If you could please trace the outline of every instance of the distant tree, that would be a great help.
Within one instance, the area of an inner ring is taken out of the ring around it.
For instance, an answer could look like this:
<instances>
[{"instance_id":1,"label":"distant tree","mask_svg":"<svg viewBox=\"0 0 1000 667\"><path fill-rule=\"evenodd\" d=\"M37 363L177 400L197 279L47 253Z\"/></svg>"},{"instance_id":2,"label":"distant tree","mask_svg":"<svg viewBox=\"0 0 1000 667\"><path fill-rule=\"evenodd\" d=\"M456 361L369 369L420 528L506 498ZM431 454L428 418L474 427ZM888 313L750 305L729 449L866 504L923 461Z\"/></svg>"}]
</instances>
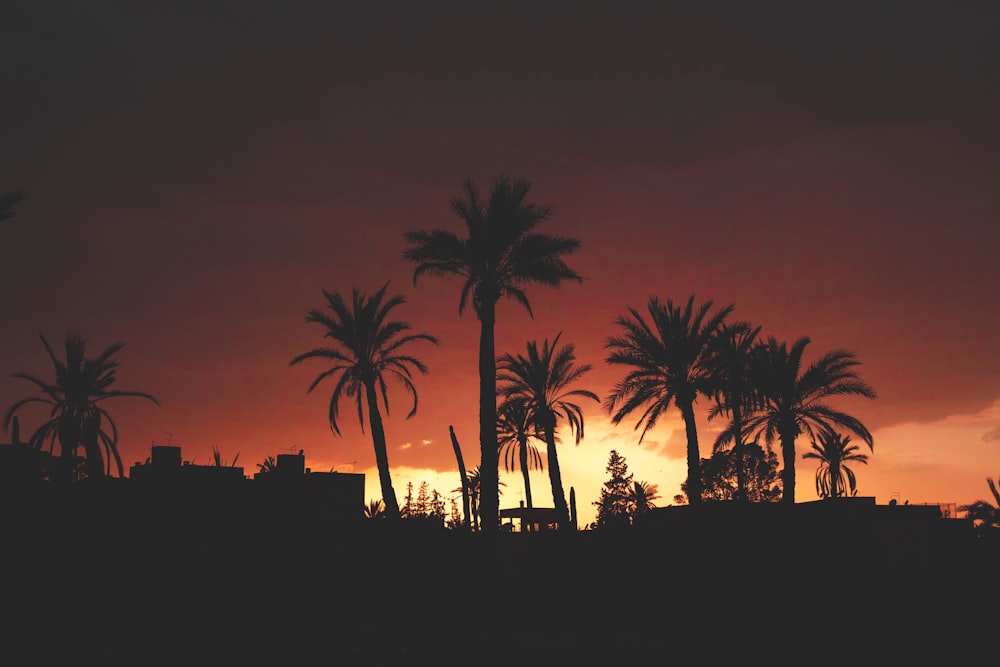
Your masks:
<instances>
[{"instance_id":1,"label":"distant tree","mask_svg":"<svg viewBox=\"0 0 1000 667\"><path fill-rule=\"evenodd\" d=\"M435 337L425 333L409 334L409 323L388 319L393 309L405 303L405 299L399 295L386 298L387 283L370 297L354 287L350 306L339 292L323 291L330 314L315 308L309 311L304 321L322 325L325 329L324 338L331 340L334 346L315 348L291 359L291 366L312 358L329 360L331 366L314 379L308 390L312 392L325 378L334 378L336 382L329 404L328 419L332 432L339 437L340 429L338 421L340 401L345 397L354 399L362 432L365 426L364 413L366 407L372 437L383 499L388 519L400 519L400 510L392 484L381 409L389 416L387 378L396 379L414 400L407 419L417 412L417 395L413 380L413 369L425 375L428 369L419 359L402 352L410 344L422 341L438 344Z\"/></svg>"},{"instance_id":2,"label":"distant tree","mask_svg":"<svg viewBox=\"0 0 1000 667\"><path fill-rule=\"evenodd\" d=\"M259 473L274 473L277 469L277 463L275 457L272 455L268 455L263 462L256 464Z\"/></svg>"},{"instance_id":3,"label":"distant tree","mask_svg":"<svg viewBox=\"0 0 1000 667\"><path fill-rule=\"evenodd\" d=\"M859 447L851 441L851 437L830 431L821 431L818 440L811 441L812 450L803 454L802 459L813 459L818 461L815 482L817 495L821 498L833 498L857 495L856 478L854 471L846 465L850 462L868 464L868 456L860 451Z\"/></svg>"},{"instance_id":4,"label":"distant tree","mask_svg":"<svg viewBox=\"0 0 1000 667\"><path fill-rule=\"evenodd\" d=\"M529 510L533 509L533 503L529 473L531 469L543 470L542 456L537 448L528 441L532 439L544 440L544 435L540 433L531 411L528 399L521 397L513 397L504 400L498 411L498 420L497 425L501 459L507 472L512 472L519 469L522 475L525 491L526 506Z\"/></svg>"},{"instance_id":5,"label":"distant tree","mask_svg":"<svg viewBox=\"0 0 1000 667\"><path fill-rule=\"evenodd\" d=\"M420 482L417 495L411 515L416 516L426 516L430 514L430 503L431 499L429 483L425 481Z\"/></svg>"},{"instance_id":6,"label":"distant tree","mask_svg":"<svg viewBox=\"0 0 1000 667\"><path fill-rule=\"evenodd\" d=\"M658 486L642 481L634 481L630 492L629 501L630 513L633 524L637 518L647 513L652 509L656 507L655 501L659 499Z\"/></svg>"},{"instance_id":7,"label":"distant tree","mask_svg":"<svg viewBox=\"0 0 1000 667\"><path fill-rule=\"evenodd\" d=\"M1000 490L998 486L1000 482L1000 476L996 481L987 477L986 481L993 497L993 504L985 500L977 500L970 504L959 506L960 510L966 512L967 518L971 519L978 528L995 528L1000 529Z\"/></svg>"},{"instance_id":8,"label":"distant tree","mask_svg":"<svg viewBox=\"0 0 1000 667\"><path fill-rule=\"evenodd\" d=\"M384 519L385 517L384 502L380 499L371 499L365 509L365 518L370 519Z\"/></svg>"},{"instance_id":9,"label":"distant tree","mask_svg":"<svg viewBox=\"0 0 1000 667\"><path fill-rule=\"evenodd\" d=\"M767 445L777 440L781 444L783 503L795 504L795 441L804 432L814 441L824 431L846 430L856 435L873 450L873 436L860 420L829 405L826 400L835 396L858 396L875 399L876 394L873 388L863 381L855 369L860 363L852 353L838 348L826 353L813 363L803 368L803 353L810 340L807 336L800 338L790 347L770 336L754 356L752 373L761 401L757 411L747 419L747 430L755 436L763 436Z\"/></svg>"},{"instance_id":10,"label":"distant tree","mask_svg":"<svg viewBox=\"0 0 1000 667\"><path fill-rule=\"evenodd\" d=\"M497 359L497 391L505 401L517 400L522 402L545 441L550 483L559 527L571 526L569 509L562 482L556 447L558 421L563 420L574 435L576 444L584 438L584 420L582 408L574 399L585 398L600 403L600 398L590 390L568 388L593 368L588 364L576 364L575 347L571 344L559 346L561 331L551 342L544 340L540 348L536 341L528 341L525 354L504 354Z\"/></svg>"},{"instance_id":11,"label":"distant tree","mask_svg":"<svg viewBox=\"0 0 1000 667\"><path fill-rule=\"evenodd\" d=\"M778 456L769 448L765 449L756 442L751 442L744 446L745 495L749 503L776 502L781 498L781 487ZM735 458L735 450L716 450L712 456L701 460L702 498L706 501L734 501L740 497L738 477L740 467ZM681 485L686 497L689 493L686 482Z\"/></svg>"},{"instance_id":12,"label":"distant tree","mask_svg":"<svg viewBox=\"0 0 1000 667\"><path fill-rule=\"evenodd\" d=\"M672 404L679 411L684 422L687 440L687 466L692 505L701 504L700 457L694 405L699 396L712 396L716 388L714 370L711 361L709 345L735 306L727 306L710 315L713 302L707 301L696 308L693 295L683 307L669 300L664 305L654 296L646 303L650 324L637 309L629 307L629 315L619 317L615 322L623 331L609 340L606 346L610 351L606 360L608 364L631 367L625 377L618 381L610 395L605 399L604 406L616 425L629 415L641 409L641 417L634 428L643 427L639 443Z\"/></svg>"},{"instance_id":13,"label":"distant tree","mask_svg":"<svg viewBox=\"0 0 1000 667\"><path fill-rule=\"evenodd\" d=\"M79 334L68 334L65 343L66 361L59 359L44 336L39 336L55 369L55 381L46 381L28 373L18 372L13 376L34 383L44 395L23 398L11 405L5 416L4 429L9 428L10 421L23 406L37 403L49 406L49 418L30 437L29 444L40 450L47 442L51 453L57 439L60 446L60 455L51 459L50 480L58 482L69 482L77 477L77 451L81 446L84 450L85 476L91 480L111 475L111 460L115 462L119 478L125 475L118 448L118 427L102 403L112 398L127 397L143 398L159 405L157 399L148 393L113 389L119 362L113 357L125 344L120 342L111 345L95 358L86 358L86 341Z\"/></svg>"},{"instance_id":14,"label":"distant tree","mask_svg":"<svg viewBox=\"0 0 1000 667\"><path fill-rule=\"evenodd\" d=\"M235 467L239 457L239 453L236 454L231 464L226 462L217 448L213 445L213 465L216 467Z\"/></svg>"},{"instance_id":15,"label":"distant tree","mask_svg":"<svg viewBox=\"0 0 1000 667\"><path fill-rule=\"evenodd\" d=\"M404 519L409 518L415 514L416 510L416 502L413 495L413 486L412 482L407 482L407 490L402 507L400 509L400 516Z\"/></svg>"},{"instance_id":16,"label":"distant tree","mask_svg":"<svg viewBox=\"0 0 1000 667\"><path fill-rule=\"evenodd\" d=\"M536 232L537 227L551 216L553 207L526 202L531 183L502 174L493 183L487 200L483 200L472 179L465 180L463 196L451 199L451 209L465 224L467 235L463 237L448 230L412 231L405 233L407 247L402 258L416 265L413 276L414 284L421 275L459 278L463 282L459 304L460 317L470 301L480 324L479 357L479 417L484 533L499 533L499 452L496 428L497 417L495 332L497 303L503 298L509 298L523 306L533 316L525 288L534 283L558 288L566 280L582 281L582 277L565 263L563 258L576 252L580 245L579 240Z\"/></svg>"},{"instance_id":17,"label":"distant tree","mask_svg":"<svg viewBox=\"0 0 1000 667\"><path fill-rule=\"evenodd\" d=\"M603 483L599 499L593 503L597 508L597 515L594 527L599 529L621 527L631 525L631 498L634 489L632 483L633 475L629 473L625 457L621 456L616 450L611 449L606 467L609 478Z\"/></svg>"}]
</instances>

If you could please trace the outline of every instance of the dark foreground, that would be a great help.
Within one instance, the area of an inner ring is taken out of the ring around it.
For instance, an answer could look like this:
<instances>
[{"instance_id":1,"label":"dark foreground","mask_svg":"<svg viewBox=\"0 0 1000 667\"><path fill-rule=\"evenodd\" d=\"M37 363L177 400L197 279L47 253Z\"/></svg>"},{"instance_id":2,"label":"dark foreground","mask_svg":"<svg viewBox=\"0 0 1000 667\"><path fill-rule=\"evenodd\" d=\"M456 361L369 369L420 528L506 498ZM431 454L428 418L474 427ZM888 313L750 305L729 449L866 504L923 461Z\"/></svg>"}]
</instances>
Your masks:
<instances>
[{"instance_id":1,"label":"dark foreground","mask_svg":"<svg viewBox=\"0 0 1000 667\"><path fill-rule=\"evenodd\" d=\"M992 651L1000 602L1000 547L961 521L872 521L859 516L725 511L679 514L619 533L506 534L495 537L414 528L393 531L379 521L326 528L263 516L237 523L222 517L120 524L79 516L31 518L9 507L4 510L2 664L56 664L70 660L96 664L362 664L447 663L596 664L644 661L718 664L740 659L783 664L861 660L865 663L947 660L948 664L969 663Z\"/></svg>"}]
</instances>

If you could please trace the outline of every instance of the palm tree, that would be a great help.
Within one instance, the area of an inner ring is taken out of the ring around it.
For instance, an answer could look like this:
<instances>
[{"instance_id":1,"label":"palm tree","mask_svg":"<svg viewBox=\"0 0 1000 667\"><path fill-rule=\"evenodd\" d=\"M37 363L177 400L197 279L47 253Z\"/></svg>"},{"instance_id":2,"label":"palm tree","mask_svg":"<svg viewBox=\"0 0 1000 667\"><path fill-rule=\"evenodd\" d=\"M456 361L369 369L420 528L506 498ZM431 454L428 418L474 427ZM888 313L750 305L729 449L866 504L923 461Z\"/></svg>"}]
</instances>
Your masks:
<instances>
[{"instance_id":1,"label":"palm tree","mask_svg":"<svg viewBox=\"0 0 1000 667\"><path fill-rule=\"evenodd\" d=\"M818 440L812 440L812 451L803 454L803 459L815 459L819 461L815 482L817 495L821 498L834 498L856 495L856 475L846 464L853 461L868 464L868 455L861 453L857 444L851 443L851 438L836 432L821 431Z\"/></svg>"},{"instance_id":2,"label":"palm tree","mask_svg":"<svg viewBox=\"0 0 1000 667\"><path fill-rule=\"evenodd\" d=\"M679 410L685 425L687 441L688 500L693 507L702 503L699 445L693 405L699 395L711 396L715 390L715 378L708 346L733 309L731 304L709 315L713 303L710 299L695 309L693 294L682 308L669 300L663 305L656 296L649 299L647 306L651 324L633 307L629 307L629 315L617 318L616 323L625 332L609 339L607 363L628 366L632 369L616 384L612 393L605 399L604 405L615 425L637 410L643 410L635 428L643 427L639 443L672 404Z\"/></svg>"},{"instance_id":3,"label":"palm tree","mask_svg":"<svg viewBox=\"0 0 1000 667\"><path fill-rule=\"evenodd\" d=\"M556 449L556 428L560 418L566 421L578 445L584 436L584 420L581 406L571 400L578 397L591 399L599 403L600 399L593 391L567 388L592 368L589 364L575 365L575 347L571 344L558 347L561 331L550 343L546 338L540 350L536 341L528 341L525 355L504 354L497 359L498 379L497 393L507 400L521 400L545 440L550 482L559 526L569 526L570 517L563 487Z\"/></svg>"},{"instance_id":4,"label":"palm tree","mask_svg":"<svg viewBox=\"0 0 1000 667\"><path fill-rule=\"evenodd\" d=\"M528 439L544 439L543 435L539 433L527 402L518 396L504 401L499 408L497 426L500 455L504 462L505 471L510 472L520 469L524 481L526 505L529 511L533 509L533 503L529 475L531 469L543 470L542 455Z\"/></svg>"},{"instance_id":5,"label":"palm tree","mask_svg":"<svg viewBox=\"0 0 1000 667\"><path fill-rule=\"evenodd\" d=\"M108 399L128 396L143 398L159 405L156 398L144 392L110 389L116 381L116 374L119 363L113 356L125 345L120 342L115 342L94 359L86 358L86 341L78 334L70 333L65 340L66 360L60 360L44 336L39 336L55 369L55 381L48 382L28 373L18 372L13 376L34 383L45 395L19 399L7 411L4 422L5 431L18 410L25 405L39 403L50 406L49 417L30 437L29 444L40 450L48 440L50 453L57 439L60 445L60 457L52 459L51 480L59 482L73 481L75 474L77 448L83 446L86 462L85 471L88 479L99 479L111 474L111 459L115 461L119 478L125 475L117 445L119 433L116 424L102 403Z\"/></svg>"},{"instance_id":6,"label":"palm tree","mask_svg":"<svg viewBox=\"0 0 1000 667\"><path fill-rule=\"evenodd\" d=\"M269 473L273 473L277 471L277 465L276 458L272 455L268 455L263 462L257 463L258 472L265 474Z\"/></svg>"},{"instance_id":7,"label":"palm tree","mask_svg":"<svg viewBox=\"0 0 1000 667\"><path fill-rule=\"evenodd\" d=\"M371 499L365 508L364 511L365 518L370 519L381 519L385 518L384 502L380 499Z\"/></svg>"},{"instance_id":8,"label":"palm tree","mask_svg":"<svg viewBox=\"0 0 1000 667\"><path fill-rule=\"evenodd\" d=\"M767 444L780 440L782 457L782 503L795 503L795 440L804 432L814 441L824 432L843 429L858 436L873 450L873 436L859 419L835 409L825 402L829 397L848 395L875 399L875 390L864 382L854 369L861 364L852 353L842 349L832 350L807 367L802 366L803 353L810 340L807 336L800 338L790 347L770 336L754 356L752 373L761 401L758 412L747 418L747 430L757 436L763 436Z\"/></svg>"},{"instance_id":9,"label":"palm tree","mask_svg":"<svg viewBox=\"0 0 1000 667\"><path fill-rule=\"evenodd\" d=\"M470 300L480 324L479 359L479 414L481 470L483 489L481 510L485 518L484 533L499 534L499 452L496 427L497 417L495 337L496 305L501 298L509 298L523 306L534 317L524 288L535 283L557 288L567 279L582 282L582 278L566 264L563 258L576 252L580 245L579 240L536 232L536 228L551 216L552 207L525 202L531 186L528 181L500 175L492 185L488 201L484 201L472 180L465 180L463 197L452 198L451 209L465 224L467 236L463 237L447 230L413 231L404 234L408 247L403 254L404 259L415 264L414 283L423 274L460 278L463 282L459 303L460 317Z\"/></svg>"},{"instance_id":10,"label":"palm tree","mask_svg":"<svg viewBox=\"0 0 1000 667\"><path fill-rule=\"evenodd\" d=\"M971 504L959 506L959 509L967 513L967 518L971 519L977 527L996 528L1000 528L1000 489L997 488L1000 483L1000 477L998 477L996 483L993 479L987 478L986 480L994 500L994 505L984 500L977 500Z\"/></svg>"},{"instance_id":11,"label":"palm tree","mask_svg":"<svg viewBox=\"0 0 1000 667\"><path fill-rule=\"evenodd\" d=\"M479 519L480 513L481 479L481 472L478 466L467 472L466 486L468 490L470 501L472 517L472 530L477 533L480 529L480 523ZM506 485L502 481L498 481L498 488ZM453 493L461 491L461 488L451 490Z\"/></svg>"},{"instance_id":12,"label":"palm tree","mask_svg":"<svg viewBox=\"0 0 1000 667\"><path fill-rule=\"evenodd\" d=\"M326 378L334 378L336 382L329 403L328 418L332 433L341 435L338 421L340 401L344 396L355 399L358 418L363 432L365 425L364 413L366 406L380 480L382 495L388 519L400 519L400 511L391 480L382 415L379 403L380 397L387 416L389 412L387 377L395 378L412 397L413 403L407 419L417 412L417 397L412 368L425 375L428 368L419 360L402 352L403 348L412 343L422 341L438 344L435 337L425 333L409 334L410 326L407 322L388 320L391 310L406 302L401 295L386 297L387 283L370 297L354 287L350 306L339 292L323 291L330 313L316 309L309 310L304 321L322 325L325 329L324 337L332 341L334 346L316 348L295 357L289 365L296 365L307 359L329 359L330 367L315 378L309 388L310 393Z\"/></svg>"},{"instance_id":13,"label":"palm tree","mask_svg":"<svg viewBox=\"0 0 1000 667\"><path fill-rule=\"evenodd\" d=\"M730 426L721 432L714 443L713 450L717 451L731 445L737 468L737 501L747 502L747 479L743 439L744 415L748 408L752 410L755 397L750 373L751 359L760 329L745 322L723 323L709 345L710 362L716 383L713 392L715 403L709 413L709 420L721 414L731 416Z\"/></svg>"},{"instance_id":14,"label":"palm tree","mask_svg":"<svg viewBox=\"0 0 1000 667\"><path fill-rule=\"evenodd\" d=\"M630 493L628 500L632 515L632 521L635 522L636 518L647 513L652 509L656 507L655 500L659 499L658 485L640 481L634 481Z\"/></svg>"}]
</instances>

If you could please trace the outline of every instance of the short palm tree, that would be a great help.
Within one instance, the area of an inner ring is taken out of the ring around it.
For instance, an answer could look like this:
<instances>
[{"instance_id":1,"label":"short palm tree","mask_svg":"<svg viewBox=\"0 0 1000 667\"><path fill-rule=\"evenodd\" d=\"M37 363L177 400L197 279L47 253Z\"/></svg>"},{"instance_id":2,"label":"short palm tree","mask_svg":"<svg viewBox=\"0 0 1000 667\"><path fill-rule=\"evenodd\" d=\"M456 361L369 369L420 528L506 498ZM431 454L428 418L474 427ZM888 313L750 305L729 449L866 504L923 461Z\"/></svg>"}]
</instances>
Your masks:
<instances>
[{"instance_id":1,"label":"short palm tree","mask_svg":"<svg viewBox=\"0 0 1000 667\"><path fill-rule=\"evenodd\" d=\"M536 439L545 439L536 426L528 403L521 398L515 397L504 401L498 410L498 441L500 449L500 456L503 460L505 471L510 472L520 469L524 481L526 505L529 510L533 510L533 504L529 474L530 469L544 470L541 453L529 440Z\"/></svg>"},{"instance_id":2,"label":"short palm tree","mask_svg":"<svg viewBox=\"0 0 1000 667\"><path fill-rule=\"evenodd\" d=\"M812 440L810 451L803 454L802 459L813 459L819 461L815 481L817 495L821 498L836 498L856 495L857 491L856 477L854 471L847 466L848 462L868 463L868 456L860 451L858 445L851 442L851 438L837 432L821 431L818 440Z\"/></svg>"},{"instance_id":3,"label":"short palm tree","mask_svg":"<svg viewBox=\"0 0 1000 667\"><path fill-rule=\"evenodd\" d=\"M47 442L52 453L56 439L61 447L59 458L53 457L50 479L57 482L68 482L75 478L77 450L82 445L86 461L85 472L88 479L99 479L111 474L111 460L115 461L118 477L124 477L124 470L117 446L119 435L117 425L102 404L110 398L136 397L148 400L158 405L157 399L148 393L113 389L119 362L113 357L125 344L120 342L114 343L95 358L86 358L86 341L78 334L68 334L65 343L66 361L59 359L44 336L39 336L55 369L55 381L46 381L28 373L18 372L13 376L34 383L45 395L24 398L15 402L7 411L4 422L5 431L17 411L26 405L38 403L50 406L49 417L30 437L29 444L40 450Z\"/></svg>"},{"instance_id":4,"label":"short palm tree","mask_svg":"<svg viewBox=\"0 0 1000 667\"><path fill-rule=\"evenodd\" d=\"M997 488L1000 483L1000 477L998 477L996 483L993 479L987 478L986 480L993 498L993 504L984 500L977 500L970 504L959 506L960 510L966 512L967 518L971 519L977 527L996 528L1000 528L1000 489Z\"/></svg>"},{"instance_id":5,"label":"short palm tree","mask_svg":"<svg viewBox=\"0 0 1000 667\"><path fill-rule=\"evenodd\" d=\"M498 377L497 392L507 400L518 400L523 403L545 440L550 482L559 526L569 526L570 516L562 483L556 448L556 432L559 419L565 420L579 445L584 436L584 420L581 406L573 401L577 398L587 398L599 403L600 399L593 391L568 388L592 368L589 364L576 364L575 347L571 344L559 346L561 332L550 342L546 338L540 349L536 341L528 341L525 355L507 353L497 359Z\"/></svg>"},{"instance_id":6,"label":"short palm tree","mask_svg":"<svg viewBox=\"0 0 1000 667\"><path fill-rule=\"evenodd\" d=\"M261 462L256 464L259 472L265 474L277 472L277 464L275 456L269 455Z\"/></svg>"},{"instance_id":7,"label":"short palm tree","mask_svg":"<svg viewBox=\"0 0 1000 667\"><path fill-rule=\"evenodd\" d=\"M387 416L389 412L387 382L388 378L396 379L412 397L412 407L406 418L412 417L417 411L417 393L413 381L413 369L425 375L428 368L418 359L403 352L412 343L423 341L438 344L435 337L425 333L408 333L411 328L408 323L388 319L393 309L406 302L401 295L386 297L388 282L370 297L355 287L350 305L340 293L323 290L329 312L312 308L304 321L321 325L325 328L324 338L332 340L333 346L315 348L292 359L289 365L296 365L308 359L322 359L330 361L330 367L315 378L307 391L312 392L324 379L333 378L335 382L328 409L328 420L332 431L337 437L341 434L338 420L340 402L343 397L354 399L362 432L365 426L364 412L366 408L372 437L383 499L388 519L400 519L400 510L391 479L382 414L379 401Z\"/></svg>"},{"instance_id":8,"label":"short palm tree","mask_svg":"<svg viewBox=\"0 0 1000 667\"><path fill-rule=\"evenodd\" d=\"M723 430L714 442L713 451L731 447L737 470L737 501L747 502L747 477L744 448L744 415L753 409L756 399L750 371L752 357L760 330L746 322L722 323L709 345L710 364L714 375L715 385L713 392L715 404L709 412L709 420L721 414L732 418L729 427Z\"/></svg>"},{"instance_id":9,"label":"short palm tree","mask_svg":"<svg viewBox=\"0 0 1000 667\"><path fill-rule=\"evenodd\" d=\"M862 380L855 369L860 363L852 353L839 349L828 352L807 367L803 367L803 353L810 340L807 336L800 338L790 347L770 336L754 356L752 375L761 400L758 411L747 419L747 430L757 436L763 436L767 444L780 440L783 467L782 474L782 502L790 505L795 503L795 440L804 432L814 441L825 432L843 429L857 436L873 450L873 436L859 419L828 405L827 399L836 396L859 396L875 399L875 390Z\"/></svg>"},{"instance_id":10,"label":"short palm tree","mask_svg":"<svg viewBox=\"0 0 1000 667\"><path fill-rule=\"evenodd\" d=\"M633 523L636 518L647 513L656 506L654 501L659 499L658 485L640 481L634 481L628 498L632 516Z\"/></svg>"},{"instance_id":11,"label":"short palm tree","mask_svg":"<svg viewBox=\"0 0 1000 667\"><path fill-rule=\"evenodd\" d=\"M669 300L663 305L656 296L649 299L647 306L650 324L636 308L629 307L629 315L619 317L615 322L624 332L609 339L607 363L631 367L603 403L615 425L631 414L641 410L642 414L635 428L643 427L639 443L673 404L680 412L685 426L687 441L687 485L690 504L694 506L702 503L699 447L694 405L699 395L712 396L716 386L709 345L735 306L729 305L710 314L714 302L708 300L696 308L693 294L682 307Z\"/></svg>"},{"instance_id":12,"label":"short palm tree","mask_svg":"<svg viewBox=\"0 0 1000 667\"><path fill-rule=\"evenodd\" d=\"M466 179L463 196L451 199L451 209L464 223L467 233L464 237L447 230L413 231L405 233L407 247L402 258L415 264L414 284L421 275L456 277L463 281L459 303L460 316L470 301L480 324L479 359L479 416L482 486L481 511L484 517L483 531L489 534L499 533L499 452L496 427L497 417L495 337L496 305L504 297L520 304L532 315L525 288L533 283L557 288L566 280L582 281L582 277L565 263L563 258L576 252L580 245L579 240L537 232L537 227L551 216L552 207L525 201L531 186L528 181L501 175L493 183L487 201L483 199L472 180Z\"/></svg>"},{"instance_id":13,"label":"short palm tree","mask_svg":"<svg viewBox=\"0 0 1000 667\"><path fill-rule=\"evenodd\" d=\"M380 499L371 499L365 508L364 511L365 518L370 519L381 519L385 518L384 502Z\"/></svg>"}]
</instances>

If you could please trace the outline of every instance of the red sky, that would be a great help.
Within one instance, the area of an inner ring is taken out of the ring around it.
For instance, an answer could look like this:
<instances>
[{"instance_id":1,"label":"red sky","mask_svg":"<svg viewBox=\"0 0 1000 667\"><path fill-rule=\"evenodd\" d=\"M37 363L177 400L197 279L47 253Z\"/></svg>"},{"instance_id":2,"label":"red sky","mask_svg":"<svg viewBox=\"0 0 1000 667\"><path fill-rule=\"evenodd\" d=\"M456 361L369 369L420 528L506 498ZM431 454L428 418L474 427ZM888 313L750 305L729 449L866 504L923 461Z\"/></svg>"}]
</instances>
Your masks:
<instances>
[{"instance_id":1,"label":"red sky","mask_svg":"<svg viewBox=\"0 0 1000 667\"><path fill-rule=\"evenodd\" d=\"M1 225L0 407L35 391L13 372L52 373L39 334L59 345L71 330L85 335L93 354L121 340L119 386L156 394L162 407L127 398L109 406L118 421L125 464L145 459L153 442L179 444L185 459L208 464L214 447L252 473L266 456L303 448L310 468L365 471L367 496L379 495L370 440L351 420L337 439L326 426L327 387L305 393L322 363L289 367L289 359L323 342L305 312L323 305L322 290L376 289L385 283L408 299L395 315L442 341L420 351L431 372L418 380L419 413L407 421L407 394L395 392L386 426L397 495L423 480L447 495L460 485L447 429L454 424L469 468L478 463L476 348L479 325L470 313L458 318L459 284L434 278L412 283L412 268L400 260L407 229L462 228L448 207L467 176L486 187L500 171L531 180L533 200L556 208L547 230L582 240L572 264L585 283L529 292L536 318L507 301L499 307L498 352L522 351L527 340L562 335L593 368L581 385L604 396L620 374L602 363L615 317L653 297L735 304L735 314L782 340L811 336L806 360L837 347L858 355L863 376L880 393L876 401L842 402L876 434L871 463L856 468L861 496L963 504L990 495L984 479L1000 474L1000 367L996 220L1000 212L998 20L975 3L927 9L917 3L839 3L823 12L796 4L720 3L713 12L687 3L444 3L283 3L178 3L140 11L118 3L10 2L0 29L0 193L22 189L28 196ZM676 414L639 444L631 420L613 428L597 405L585 413L585 439L560 445L564 485L575 488L582 521L592 518L610 448L623 453L636 478L660 485L660 504L670 503L685 475L683 433ZM799 462L797 499L814 499L812 462ZM523 498L519 477L506 476L502 507ZM537 505L550 501L547 477L532 478ZM702 454L708 455L716 423L702 423ZM21 431L33 429L41 417L26 411Z\"/></svg>"}]
</instances>

